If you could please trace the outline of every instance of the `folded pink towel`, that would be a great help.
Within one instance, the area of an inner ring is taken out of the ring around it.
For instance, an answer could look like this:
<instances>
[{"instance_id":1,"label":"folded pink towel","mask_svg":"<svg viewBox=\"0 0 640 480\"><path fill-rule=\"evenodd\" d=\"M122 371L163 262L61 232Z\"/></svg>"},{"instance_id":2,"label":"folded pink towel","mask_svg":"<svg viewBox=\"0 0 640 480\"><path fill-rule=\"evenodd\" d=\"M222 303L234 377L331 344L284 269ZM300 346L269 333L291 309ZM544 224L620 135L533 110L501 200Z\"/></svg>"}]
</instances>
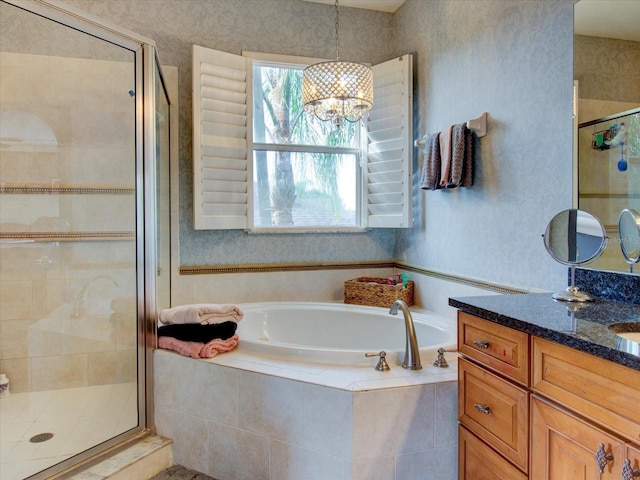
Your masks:
<instances>
[{"instance_id":1,"label":"folded pink towel","mask_svg":"<svg viewBox=\"0 0 640 480\"><path fill-rule=\"evenodd\" d=\"M185 341L170 337L158 337L158 344L159 348L174 351L182 355L194 358L212 358L218 354L233 350L238 345L239 339L237 334L227 340L215 339L207 343Z\"/></svg>"},{"instance_id":2,"label":"folded pink towel","mask_svg":"<svg viewBox=\"0 0 640 480\"><path fill-rule=\"evenodd\" d=\"M238 306L229 304L189 304L161 310L159 314L159 319L161 323L165 325L178 324L215 324L227 321L233 321L237 322L241 321L244 315L242 311Z\"/></svg>"},{"instance_id":3,"label":"folded pink towel","mask_svg":"<svg viewBox=\"0 0 640 480\"><path fill-rule=\"evenodd\" d=\"M158 337L158 345L160 348L174 351L182 355L194 358L200 358L200 352L205 344L198 342L192 342L179 340L172 337Z\"/></svg>"},{"instance_id":4,"label":"folded pink towel","mask_svg":"<svg viewBox=\"0 0 640 480\"><path fill-rule=\"evenodd\" d=\"M215 356L219 353L227 352L233 350L237 346L239 339L237 334L227 340L215 339L209 342L203 346L199 353L200 358L211 358Z\"/></svg>"}]
</instances>

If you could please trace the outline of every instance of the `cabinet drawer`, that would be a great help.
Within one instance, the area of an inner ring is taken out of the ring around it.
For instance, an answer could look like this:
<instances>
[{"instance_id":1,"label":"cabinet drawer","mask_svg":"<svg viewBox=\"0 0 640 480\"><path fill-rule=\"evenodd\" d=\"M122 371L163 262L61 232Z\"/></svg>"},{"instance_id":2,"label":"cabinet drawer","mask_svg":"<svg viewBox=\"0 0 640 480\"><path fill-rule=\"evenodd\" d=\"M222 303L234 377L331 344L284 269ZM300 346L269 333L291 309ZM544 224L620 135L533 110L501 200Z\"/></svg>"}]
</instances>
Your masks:
<instances>
[{"instance_id":1,"label":"cabinet drawer","mask_svg":"<svg viewBox=\"0 0 640 480\"><path fill-rule=\"evenodd\" d=\"M462 426L459 426L459 437L458 476L459 480L527 480L526 476Z\"/></svg>"},{"instance_id":2,"label":"cabinet drawer","mask_svg":"<svg viewBox=\"0 0 640 480\"><path fill-rule=\"evenodd\" d=\"M545 396L620 435L636 443L640 443L640 371L635 370L534 336L533 341L533 359L532 388Z\"/></svg>"},{"instance_id":3,"label":"cabinet drawer","mask_svg":"<svg viewBox=\"0 0 640 480\"><path fill-rule=\"evenodd\" d=\"M478 361L490 368L507 376L520 384L528 386L529 374L529 357L528 338L527 334L463 312L458 312L458 348L461 353Z\"/></svg>"},{"instance_id":4,"label":"cabinet drawer","mask_svg":"<svg viewBox=\"0 0 640 480\"><path fill-rule=\"evenodd\" d=\"M621 476L625 447L622 441L587 422L533 395L532 402L532 428L531 469L530 476L531 480L548 480L569 478L575 480L612 479L619 480ZM603 465L604 474L600 474L596 456L601 444L604 454L611 456Z\"/></svg>"},{"instance_id":5,"label":"cabinet drawer","mask_svg":"<svg viewBox=\"0 0 640 480\"><path fill-rule=\"evenodd\" d=\"M527 391L483 369L460 357L458 362L459 386L458 410L460 422L471 431L516 465L526 472L528 468L528 445L529 423L528 419L529 405L529 395Z\"/></svg>"}]
</instances>

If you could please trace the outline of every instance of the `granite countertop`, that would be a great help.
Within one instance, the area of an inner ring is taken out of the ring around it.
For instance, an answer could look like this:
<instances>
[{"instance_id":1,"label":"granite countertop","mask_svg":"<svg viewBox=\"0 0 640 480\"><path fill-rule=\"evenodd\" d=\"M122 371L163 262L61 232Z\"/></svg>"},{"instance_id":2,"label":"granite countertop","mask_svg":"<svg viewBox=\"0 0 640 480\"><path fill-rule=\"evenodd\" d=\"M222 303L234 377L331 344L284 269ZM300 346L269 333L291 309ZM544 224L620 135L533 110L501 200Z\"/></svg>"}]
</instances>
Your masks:
<instances>
[{"instance_id":1,"label":"granite countertop","mask_svg":"<svg viewBox=\"0 0 640 480\"><path fill-rule=\"evenodd\" d=\"M640 343L626 340L610 331L609 325L624 322L640 323L640 305L598 299L584 304L561 302L553 300L550 293L497 295L451 298L448 304L465 312L523 332L538 336L629 367L640 371ZM576 311L571 311L574 306Z\"/></svg>"}]
</instances>

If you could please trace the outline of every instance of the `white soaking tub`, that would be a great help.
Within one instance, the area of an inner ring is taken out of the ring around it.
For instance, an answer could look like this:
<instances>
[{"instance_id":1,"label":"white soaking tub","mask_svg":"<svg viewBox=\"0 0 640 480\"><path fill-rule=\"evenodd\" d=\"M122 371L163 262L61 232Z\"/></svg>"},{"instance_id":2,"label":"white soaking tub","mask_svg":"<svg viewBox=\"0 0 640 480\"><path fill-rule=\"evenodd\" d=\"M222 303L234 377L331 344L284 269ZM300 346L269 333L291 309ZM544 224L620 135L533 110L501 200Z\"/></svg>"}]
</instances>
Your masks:
<instances>
[{"instance_id":1,"label":"white soaking tub","mask_svg":"<svg viewBox=\"0 0 640 480\"><path fill-rule=\"evenodd\" d=\"M377 353L385 350L389 364L400 364L404 356L405 346L405 322L401 310L394 317L386 308L334 303L290 302L265 302L240 305L246 315L237 327L240 338L239 351L250 352L298 361L350 365L371 363L371 359L365 357L365 353ZM436 359L438 348L452 348L456 343L456 323L433 313L411 311L423 365Z\"/></svg>"}]
</instances>

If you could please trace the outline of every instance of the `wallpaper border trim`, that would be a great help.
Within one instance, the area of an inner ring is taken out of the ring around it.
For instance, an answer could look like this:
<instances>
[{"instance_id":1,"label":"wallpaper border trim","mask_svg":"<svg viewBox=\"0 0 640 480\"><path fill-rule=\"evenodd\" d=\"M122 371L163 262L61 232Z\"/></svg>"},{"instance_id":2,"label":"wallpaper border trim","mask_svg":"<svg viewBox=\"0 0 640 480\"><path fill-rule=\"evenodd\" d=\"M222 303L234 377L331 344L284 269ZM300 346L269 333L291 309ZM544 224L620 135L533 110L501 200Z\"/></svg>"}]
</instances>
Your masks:
<instances>
[{"instance_id":1,"label":"wallpaper border trim","mask_svg":"<svg viewBox=\"0 0 640 480\"><path fill-rule=\"evenodd\" d=\"M502 285L456 275L443 273L396 261L365 261L361 262L336 262L326 263L322 262L304 263L253 264L208 265L204 266L180 266L179 271L180 275L199 275L243 273L286 272L336 270L352 270L368 268L393 268L413 272L447 281L505 294L522 294L529 293L528 290Z\"/></svg>"},{"instance_id":2,"label":"wallpaper border trim","mask_svg":"<svg viewBox=\"0 0 640 480\"><path fill-rule=\"evenodd\" d=\"M218 265L196 266L181 266L179 270L181 275L216 274L239 273L285 272L301 271L342 270L369 268L394 268L397 262L391 261L366 261L364 262L334 262L326 263L322 262L302 263L255 264L240 264Z\"/></svg>"}]
</instances>

